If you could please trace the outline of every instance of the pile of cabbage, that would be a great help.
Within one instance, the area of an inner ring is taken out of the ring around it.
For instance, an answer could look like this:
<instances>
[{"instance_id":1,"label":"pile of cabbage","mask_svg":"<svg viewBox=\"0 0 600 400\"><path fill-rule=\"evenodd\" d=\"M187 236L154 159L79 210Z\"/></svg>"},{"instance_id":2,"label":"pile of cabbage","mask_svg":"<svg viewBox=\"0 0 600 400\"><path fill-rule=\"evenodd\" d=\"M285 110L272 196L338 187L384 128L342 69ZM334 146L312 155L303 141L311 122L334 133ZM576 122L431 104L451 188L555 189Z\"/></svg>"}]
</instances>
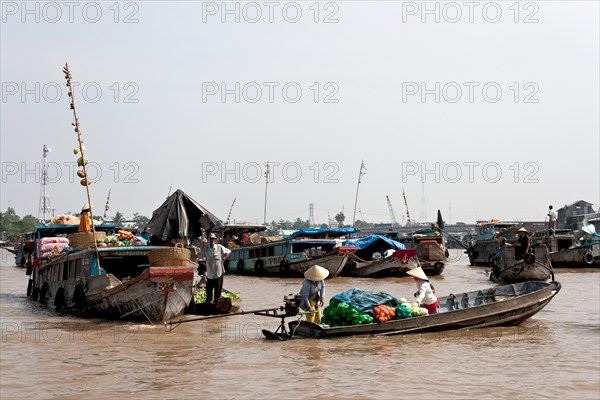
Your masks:
<instances>
[{"instance_id":1,"label":"pile of cabbage","mask_svg":"<svg viewBox=\"0 0 600 400\"><path fill-rule=\"evenodd\" d=\"M357 325L368 324L377 322L373 316L373 310L378 304L366 304L364 298L359 300L353 304L353 300L351 296L346 293L334 296L327 307L323 311L322 323L331 327ZM399 300L387 294L386 301L381 303L396 309L395 315L392 320L428 315L428 310L422 307L416 302L409 302L403 298ZM355 290L361 296L375 295L369 298L374 299L384 293L375 293ZM339 299L346 299L349 301L339 301ZM352 294L356 292L349 292Z\"/></svg>"},{"instance_id":2,"label":"pile of cabbage","mask_svg":"<svg viewBox=\"0 0 600 400\"><path fill-rule=\"evenodd\" d=\"M207 299L207 295L206 288L201 289L194 292L194 303L197 304L205 303ZM221 297L225 297L229 298L233 301L234 300L240 300L240 297L233 293L225 290L223 290L221 294Z\"/></svg>"}]
</instances>

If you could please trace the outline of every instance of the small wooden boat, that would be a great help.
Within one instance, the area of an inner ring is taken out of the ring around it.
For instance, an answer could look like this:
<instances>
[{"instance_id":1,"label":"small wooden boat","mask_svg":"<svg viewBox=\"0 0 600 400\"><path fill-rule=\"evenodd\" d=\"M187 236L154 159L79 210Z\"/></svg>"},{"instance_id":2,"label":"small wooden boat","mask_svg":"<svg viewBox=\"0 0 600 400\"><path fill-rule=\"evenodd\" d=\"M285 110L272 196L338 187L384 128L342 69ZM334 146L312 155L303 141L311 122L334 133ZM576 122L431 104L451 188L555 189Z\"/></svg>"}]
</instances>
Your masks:
<instances>
[{"instance_id":1,"label":"small wooden boat","mask_svg":"<svg viewBox=\"0 0 600 400\"><path fill-rule=\"evenodd\" d=\"M525 255L524 259L515 260L515 248L511 246L507 246L503 248L500 258L496 260L494 265L490 274L490 280L497 282L514 283L532 280L543 281L550 279L553 275L553 267L546 246L540 245L534 247L534 253L529 253Z\"/></svg>"},{"instance_id":2,"label":"small wooden boat","mask_svg":"<svg viewBox=\"0 0 600 400\"><path fill-rule=\"evenodd\" d=\"M373 277L406 276L407 270L417 267L416 253L413 249L411 256L407 257L398 252L406 251L405 246L401 243L386 237L378 235L371 235L363 238L348 240L343 243L344 248L349 248L353 247L357 249L346 256L348 259L342 272L342 276L363 277Z\"/></svg>"},{"instance_id":3,"label":"small wooden boat","mask_svg":"<svg viewBox=\"0 0 600 400\"><path fill-rule=\"evenodd\" d=\"M362 277L396 277L407 276L406 272L409 270L417 267L417 261L413 258L407 260L403 260L392 255L379 260L367 261L361 259L354 255L348 255L349 259L343 272L343 276Z\"/></svg>"},{"instance_id":4,"label":"small wooden boat","mask_svg":"<svg viewBox=\"0 0 600 400\"><path fill-rule=\"evenodd\" d=\"M413 234L414 248L416 249L419 262L425 273L429 276L439 275L443 272L446 262L447 264L449 254L443 237L439 232L432 229L433 230L423 230L417 231Z\"/></svg>"},{"instance_id":5,"label":"small wooden boat","mask_svg":"<svg viewBox=\"0 0 600 400\"><path fill-rule=\"evenodd\" d=\"M477 237L473 244L472 242L465 253L468 254L470 264L476 266L492 266L493 258L501 248L504 242L513 244L517 239L516 233L519 228L519 224L515 222L502 222L497 220L493 220L489 222L480 222L476 225L477 231Z\"/></svg>"},{"instance_id":6,"label":"small wooden boat","mask_svg":"<svg viewBox=\"0 0 600 400\"><path fill-rule=\"evenodd\" d=\"M465 328L479 328L503 325L516 325L531 317L545 307L560 290L561 286L559 282L549 282L529 281L520 283L450 295L439 298L440 306L436 314L389 321L382 323L374 323L361 325L330 327L305 321L293 321L289 323L289 331L295 337L322 338L357 335L365 335L384 334L389 335L438 331Z\"/></svg>"},{"instance_id":7,"label":"small wooden boat","mask_svg":"<svg viewBox=\"0 0 600 400\"><path fill-rule=\"evenodd\" d=\"M206 315L212 315L236 313L241 309L242 299L226 289L222 290L223 295L214 302L209 303L207 302L196 302L192 301L186 312L187 314Z\"/></svg>"},{"instance_id":8,"label":"small wooden boat","mask_svg":"<svg viewBox=\"0 0 600 400\"><path fill-rule=\"evenodd\" d=\"M568 229L556 229L553 235L550 230L544 230L536 232L532 237L533 243L539 243L545 245L549 250L550 259L554 268L594 268L600 267L600 240L593 240L590 242L576 243L572 230Z\"/></svg>"},{"instance_id":9,"label":"small wooden boat","mask_svg":"<svg viewBox=\"0 0 600 400\"><path fill-rule=\"evenodd\" d=\"M27 293L32 299L41 303L54 306L57 311L73 313L77 315L114 319L161 321L171 319L184 313L191 300L194 271L194 266L190 262L185 265L179 264L179 259L159 265L151 265L150 260L154 251L168 248L170 253L173 248L156 246L99 247L97 251L92 247L68 250L45 259L40 256L36 245L36 265L32 268ZM45 237L54 237L61 238L64 234L77 232L78 226L41 226L36 228L36 242ZM114 230L114 225L96 226L97 232Z\"/></svg>"}]
</instances>

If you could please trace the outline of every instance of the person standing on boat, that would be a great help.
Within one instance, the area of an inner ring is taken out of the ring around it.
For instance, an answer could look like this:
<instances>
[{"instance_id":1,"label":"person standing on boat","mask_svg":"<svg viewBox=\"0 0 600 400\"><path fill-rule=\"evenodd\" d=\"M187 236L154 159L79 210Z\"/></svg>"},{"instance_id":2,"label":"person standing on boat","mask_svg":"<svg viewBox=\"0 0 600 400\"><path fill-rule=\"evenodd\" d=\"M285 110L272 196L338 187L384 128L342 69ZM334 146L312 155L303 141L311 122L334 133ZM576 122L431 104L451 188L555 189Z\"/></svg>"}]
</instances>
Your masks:
<instances>
[{"instance_id":1,"label":"person standing on boat","mask_svg":"<svg viewBox=\"0 0 600 400\"><path fill-rule=\"evenodd\" d=\"M439 304L437 297L435 295L433 288L430 284L428 278L420 266L419 268L412 269L407 272L407 274L411 275L415 281L417 286L417 292L415 292L416 302L420 304L428 310L428 314L435 314Z\"/></svg>"},{"instance_id":2,"label":"person standing on boat","mask_svg":"<svg viewBox=\"0 0 600 400\"><path fill-rule=\"evenodd\" d=\"M224 263L232 251L221 245L216 243L217 239L215 234L211 233L209 237L210 244L207 246L207 238L201 238L200 256L206 259L206 290L207 294L206 301L210 303L215 299L215 302L221 295L223 285Z\"/></svg>"},{"instance_id":3,"label":"person standing on boat","mask_svg":"<svg viewBox=\"0 0 600 400\"><path fill-rule=\"evenodd\" d=\"M528 235L528 231L524 228L521 228L517 231L519 235L517 241L513 246L515 247L515 259L518 260L524 259L526 254L530 252L530 239Z\"/></svg>"},{"instance_id":4,"label":"person standing on boat","mask_svg":"<svg viewBox=\"0 0 600 400\"><path fill-rule=\"evenodd\" d=\"M321 309L324 304L325 285L324 280L329 274L328 270L315 264L304 273L305 278L300 291L301 301L300 308L306 311L315 312L312 314L307 314L306 318L308 322L321 323L321 318L322 316Z\"/></svg>"},{"instance_id":5,"label":"person standing on boat","mask_svg":"<svg viewBox=\"0 0 600 400\"><path fill-rule=\"evenodd\" d=\"M556 211L553 210L553 206L549 204L549 211L547 215L549 217L548 228L550 231L553 236L555 233L556 227L557 215Z\"/></svg>"},{"instance_id":6,"label":"person standing on boat","mask_svg":"<svg viewBox=\"0 0 600 400\"><path fill-rule=\"evenodd\" d=\"M93 205L91 207L89 203L86 203L82 208L81 212L79 228L78 227L78 232L89 232L90 230L90 221L89 214Z\"/></svg>"}]
</instances>

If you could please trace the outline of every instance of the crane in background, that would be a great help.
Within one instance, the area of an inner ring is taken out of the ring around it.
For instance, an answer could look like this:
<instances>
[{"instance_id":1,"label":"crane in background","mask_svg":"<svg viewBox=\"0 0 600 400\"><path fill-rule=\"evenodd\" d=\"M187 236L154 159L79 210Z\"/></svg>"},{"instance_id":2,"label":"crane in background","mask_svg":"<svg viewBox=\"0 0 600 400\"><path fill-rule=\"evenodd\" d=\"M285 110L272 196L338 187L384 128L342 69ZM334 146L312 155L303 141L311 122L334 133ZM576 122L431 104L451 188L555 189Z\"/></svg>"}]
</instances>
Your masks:
<instances>
[{"instance_id":1,"label":"crane in background","mask_svg":"<svg viewBox=\"0 0 600 400\"><path fill-rule=\"evenodd\" d=\"M386 198L390 216L392 228L398 227L398 223L397 223L392 205L388 195L386 195Z\"/></svg>"},{"instance_id":2,"label":"crane in background","mask_svg":"<svg viewBox=\"0 0 600 400\"><path fill-rule=\"evenodd\" d=\"M405 194L404 189L403 187L403 197L406 209L407 223L408 226L412 228L412 225L410 217L409 210Z\"/></svg>"}]
</instances>

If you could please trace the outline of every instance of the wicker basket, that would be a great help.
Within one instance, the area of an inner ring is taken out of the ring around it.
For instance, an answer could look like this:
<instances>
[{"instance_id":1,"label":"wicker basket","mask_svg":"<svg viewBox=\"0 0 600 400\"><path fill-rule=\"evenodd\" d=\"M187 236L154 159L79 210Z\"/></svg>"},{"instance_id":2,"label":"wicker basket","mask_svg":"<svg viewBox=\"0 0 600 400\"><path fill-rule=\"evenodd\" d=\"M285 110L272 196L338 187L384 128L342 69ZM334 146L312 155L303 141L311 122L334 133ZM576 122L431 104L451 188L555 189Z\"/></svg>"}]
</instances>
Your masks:
<instances>
[{"instance_id":1,"label":"wicker basket","mask_svg":"<svg viewBox=\"0 0 600 400\"><path fill-rule=\"evenodd\" d=\"M148 254L149 261L151 266L187 266L191 257L191 250L184 248L182 244L178 243L175 247L164 248L151 251Z\"/></svg>"},{"instance_id":2,"label":"wicker basket","mask_svg":"<svg viewBox=\"0 0 600 400\"><path fill-rule=\"evenodd\" d=\"M76 233L70 234L66 237L68 237L69 243L72 248L85 248L94 246L94 236L93 232L78 232ZM96 242L103 242L107 237L105 232L96 231L95 234Z\"/></svg>"}]
</instances>

